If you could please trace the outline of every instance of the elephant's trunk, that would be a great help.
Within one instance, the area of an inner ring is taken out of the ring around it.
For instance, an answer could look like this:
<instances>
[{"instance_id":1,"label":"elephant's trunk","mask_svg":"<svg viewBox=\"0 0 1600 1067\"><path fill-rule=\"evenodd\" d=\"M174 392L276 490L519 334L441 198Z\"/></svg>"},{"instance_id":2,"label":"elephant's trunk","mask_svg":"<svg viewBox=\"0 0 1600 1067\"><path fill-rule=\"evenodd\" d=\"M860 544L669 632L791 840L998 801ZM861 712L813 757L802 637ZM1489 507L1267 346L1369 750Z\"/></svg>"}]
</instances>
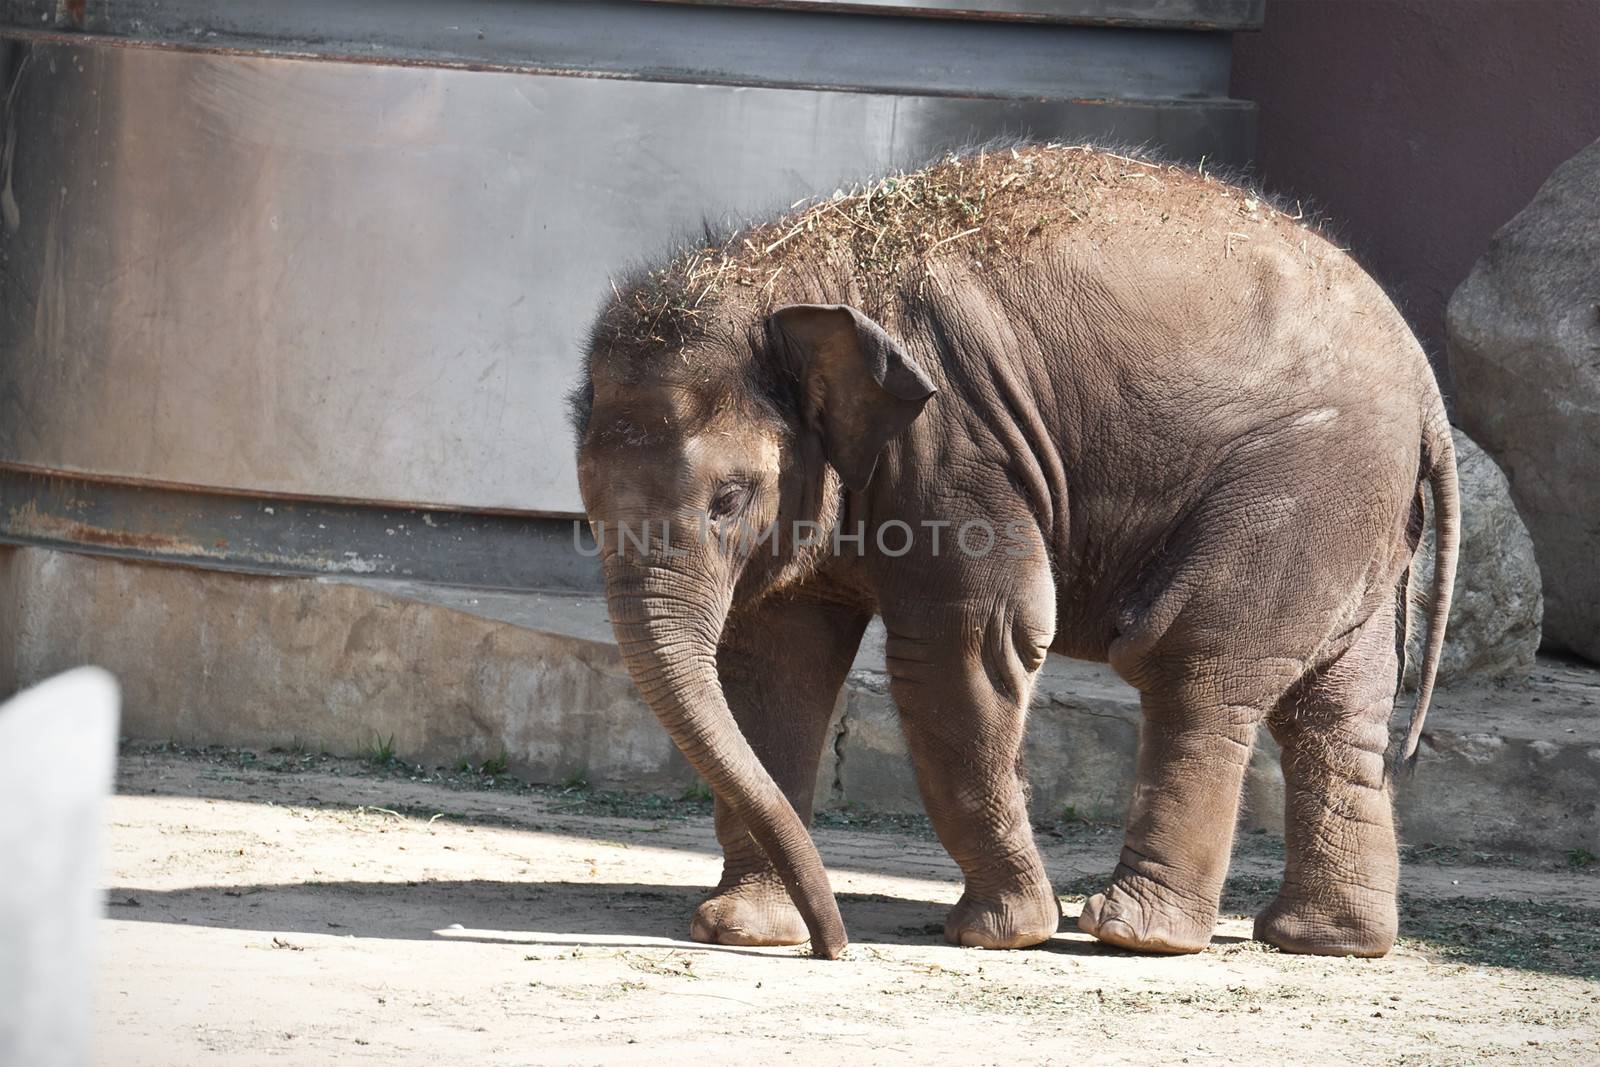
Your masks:
<instances>
[{"instance_id":1,"label":"elephant's trunk","mask_svg":"<svg viewBox=\"0 0 1600 1067\"><path fill-rule=\"evenodd\" d=\"M716 665L716 651L731 599L731 588L716 592L717 580L687 578L682 568L660 569L612 557L606 560L606 587L610 616L630 675L679 750L708 783L720 801L729 805L774 865L809 930L814 955L836 959L848 941L820 856L803 822L761 763L738 727L721 688Z\"/></svg>"}]
</instances>

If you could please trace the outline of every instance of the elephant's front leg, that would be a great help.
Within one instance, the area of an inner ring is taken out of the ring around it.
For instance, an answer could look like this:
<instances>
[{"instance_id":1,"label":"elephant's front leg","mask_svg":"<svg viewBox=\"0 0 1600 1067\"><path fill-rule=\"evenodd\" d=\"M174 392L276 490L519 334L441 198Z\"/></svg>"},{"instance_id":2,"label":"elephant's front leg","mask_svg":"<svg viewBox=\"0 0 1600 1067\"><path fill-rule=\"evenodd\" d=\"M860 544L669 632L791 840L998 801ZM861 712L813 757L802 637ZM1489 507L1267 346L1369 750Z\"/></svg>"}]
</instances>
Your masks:
<instances>
[{"instance_id":1,"label":"elephant's front leg","mask_svg":"<svg viewBox=\"0 0 1600 1067\"><path fill-rule=\"evenodd\" d=\"M988 948L1020 948L1038 944L1057 933L1061 912L1032 835L1020 765L1026 713L1035 675L1047 652L1054 626L1054 599L1046 573L1036 589L994 599L995 589L954 597L946 605L887 618L887 666L926 811L942 844L961 868L965 879L964 893L946 917L945 937L954 944Z\"/></svg>"},{"instance_id":2,"label":"elephant's front leg","mask_svg":"<svg viewBox=\"0 0 1600 1067\"><path fill-rule=\"evenodd\" d=\"M833 709L869 616L852 608L804 600L772 599L729 617L718 654L719 675L728 702L751 747L802 819L809 825L819 761ZM699 906L691 922L691 938L703 942L738 945L785 945L805 943L809 933L769 860L720 796L715 801L716 833L724 853L724 872L715 892Z\"/></svg>"}]
</instances>

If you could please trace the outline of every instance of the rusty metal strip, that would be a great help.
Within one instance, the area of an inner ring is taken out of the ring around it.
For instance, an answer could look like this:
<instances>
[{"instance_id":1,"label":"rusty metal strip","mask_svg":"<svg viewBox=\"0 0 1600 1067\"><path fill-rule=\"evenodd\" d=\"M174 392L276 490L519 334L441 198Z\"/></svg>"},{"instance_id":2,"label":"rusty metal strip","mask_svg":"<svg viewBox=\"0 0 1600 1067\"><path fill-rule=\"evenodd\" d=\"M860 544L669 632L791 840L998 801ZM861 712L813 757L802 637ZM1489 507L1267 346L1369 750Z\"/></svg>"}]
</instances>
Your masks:
<instances>
[{"instance_id":1,"label":"rusty metal strip","mask_svg":"<svg viewBox=\"0 0 1600 1067\"><path fill-rule=\"evenodd\" d=\"M577 544L593 544L570 520L286 500L118 484L0 469L0 544L27 545L154 562L281 576L364 576L496 589L593 593L601 588L597 562L579 551Z\"/></svg>"}]
</instances>

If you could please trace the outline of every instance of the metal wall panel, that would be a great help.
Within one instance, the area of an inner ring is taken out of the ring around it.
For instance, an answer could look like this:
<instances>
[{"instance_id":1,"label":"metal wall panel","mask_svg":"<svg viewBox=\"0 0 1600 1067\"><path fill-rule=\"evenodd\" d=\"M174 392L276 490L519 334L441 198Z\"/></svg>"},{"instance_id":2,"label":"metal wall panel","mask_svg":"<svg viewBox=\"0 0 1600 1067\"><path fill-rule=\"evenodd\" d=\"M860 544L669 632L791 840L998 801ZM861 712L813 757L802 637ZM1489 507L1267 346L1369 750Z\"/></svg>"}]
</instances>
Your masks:
<instances>
[{"instance_id":1,"label":"metal wall panel","mask_svg":"<svg viewBox=\"0 0 1600 1067\"><path fill-rule=\"evenodd\" d=\"M1227 98L1230 35L1192 30L1258 22L1259 0L742 0L561 3L556 0L83 0L0 0L0 539L269 573L373 573L510 587L587 587L594 564L572 551L567 516L579 508L562 396L573 380L583 333L613 276L712 222L731 223L961 145L1003 136L1152 143L1179 157L1244 163L1253 137L1253 106Z\"/></svg>"},{"instance_id":2,"label":"metal wall panel","mask_svg":"<svg viewBox=\"0 0 1600 1067\"><path fill-rule=\"evenodd\" d=\"M1091 103L1030 103L598 80L62 45L13 45L7 54L0 335L0 462L115 478L276 494L563 514L578 507L560 396L572 377L579 339L612 273L696 227L708 207L737 215L770 208L885 166L913 163L948 145L1005 131L1063 137L1116 136L1238 156L1246 128L1242 109Z\"/></svg>"}]
</instances>

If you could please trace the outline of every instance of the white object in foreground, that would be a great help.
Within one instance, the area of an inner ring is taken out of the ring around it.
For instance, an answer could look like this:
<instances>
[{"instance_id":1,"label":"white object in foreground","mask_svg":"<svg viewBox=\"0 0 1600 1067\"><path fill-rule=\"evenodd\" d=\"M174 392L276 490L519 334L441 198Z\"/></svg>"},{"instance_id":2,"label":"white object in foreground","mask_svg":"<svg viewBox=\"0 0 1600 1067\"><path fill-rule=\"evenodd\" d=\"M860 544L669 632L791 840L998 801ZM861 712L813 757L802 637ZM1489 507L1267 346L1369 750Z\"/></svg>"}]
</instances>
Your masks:
<instances>
[{"instance_id":1,"label":"white object in foreground","mask_svg":"<svg viewBox=\"0 0 1600 1067\"><path fill-rule=\"evenodd\" d=\"M76 1067L88 1061L92 946L103 903L99 886L102 806L113 781L120 695L115 680L100 668L86 667L57 676L0 705L0 955L0 1064L36 1067Z\"/></svg>"}]
</instances>

